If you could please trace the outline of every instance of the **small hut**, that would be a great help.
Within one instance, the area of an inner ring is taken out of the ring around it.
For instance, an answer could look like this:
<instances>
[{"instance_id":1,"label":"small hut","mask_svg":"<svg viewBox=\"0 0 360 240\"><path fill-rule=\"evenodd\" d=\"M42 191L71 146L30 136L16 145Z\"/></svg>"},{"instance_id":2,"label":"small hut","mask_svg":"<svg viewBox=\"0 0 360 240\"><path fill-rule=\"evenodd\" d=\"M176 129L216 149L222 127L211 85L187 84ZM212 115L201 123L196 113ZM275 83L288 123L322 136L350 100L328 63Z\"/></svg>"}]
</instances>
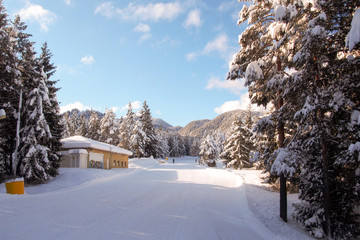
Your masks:
<instances>
[{"instance_id":1,"label":"small hut","mask_svg":"<svg viewBox=\"0 0 360 240\"><path fill-rule=\"evenodd\" d=\"M112 145L100 142L87 138L80 136L74 136L60 140L62 144L61 151L57 153L60 155L61 163L60 167L83 168L98 168L102 169L121 168L128 168L128 157L132 155L132 152L128 150Z\"/></svg>"}]
</instances>

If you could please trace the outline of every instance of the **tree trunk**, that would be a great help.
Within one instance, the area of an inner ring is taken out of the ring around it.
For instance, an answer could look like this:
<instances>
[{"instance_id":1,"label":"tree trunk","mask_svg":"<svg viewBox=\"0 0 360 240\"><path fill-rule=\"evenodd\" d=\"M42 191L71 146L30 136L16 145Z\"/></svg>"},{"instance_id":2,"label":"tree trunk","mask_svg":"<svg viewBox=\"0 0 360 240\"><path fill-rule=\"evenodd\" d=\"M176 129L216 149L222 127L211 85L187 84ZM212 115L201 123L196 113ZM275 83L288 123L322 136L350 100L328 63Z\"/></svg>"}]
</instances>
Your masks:
<instances>
[{"instance_id":1,"label":"tree trunk","mask_svg":"<svg viewBox=\"0 0 360 240\"><path fill-rule=\"evenodd\" d=\"M323 190L324 198L324 202L325 220L323 229L325 233L331 240L332 236L331 227L330 205L331 207L330 186L329 165L328 148L326 143L324 139L321 139L322 157L323 178L323 182L324 186Z\"/></svg>"},{"instance_id":2,"label":"tree trunk","mask_svg":"<svg viewBox=\"0 0 360 240\"><path fill-rule=\"evenodd\" d=\"M330 197L331 182L329 174L329 168L330 164L329 159L329 148L327 144L323 133L321 133L320 143L322 152L322 157L321 161L322 161L323 181L323 185L324 207L324 212L325 220L323 224L323 230L328 239L332 239L331 222L331 216L330 212L331 206L331 195ZM316 73L315 76L315 81L314 88L321 89L325 84L320 78L318 72L317 59L315 55L314 60L314 69ZM316 120L321 123L324 121L324 112L319 108L316 115L317 119Z\"/></svg>"}]
</instances>

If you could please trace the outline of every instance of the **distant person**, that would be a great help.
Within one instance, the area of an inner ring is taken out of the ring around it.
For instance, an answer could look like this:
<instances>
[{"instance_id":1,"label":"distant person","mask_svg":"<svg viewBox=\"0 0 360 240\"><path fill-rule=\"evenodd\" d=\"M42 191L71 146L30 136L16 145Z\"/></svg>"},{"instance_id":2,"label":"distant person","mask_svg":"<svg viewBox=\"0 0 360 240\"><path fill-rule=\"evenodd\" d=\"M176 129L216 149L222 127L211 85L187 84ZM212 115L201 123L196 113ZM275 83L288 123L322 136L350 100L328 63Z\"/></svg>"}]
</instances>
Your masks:
<instances>
[{"instance_id":1,"label":"distant person","mask_svg":"<svg viewBox=\"0 0 360 240\"><path fill-rule=\"evenodd\" d=\"M197 158L195 158L195 163L197 163Z\"/></svg>"},{"instance_id":2,"label":"distant person","mask_svg":"<svg viewBox=\"0 0 360 240\"><path fill-rule=\"evenodd\" d=\"M175 160L174 158L173 160L173 164L174 164Z\"/></svg>"}]
</instances>

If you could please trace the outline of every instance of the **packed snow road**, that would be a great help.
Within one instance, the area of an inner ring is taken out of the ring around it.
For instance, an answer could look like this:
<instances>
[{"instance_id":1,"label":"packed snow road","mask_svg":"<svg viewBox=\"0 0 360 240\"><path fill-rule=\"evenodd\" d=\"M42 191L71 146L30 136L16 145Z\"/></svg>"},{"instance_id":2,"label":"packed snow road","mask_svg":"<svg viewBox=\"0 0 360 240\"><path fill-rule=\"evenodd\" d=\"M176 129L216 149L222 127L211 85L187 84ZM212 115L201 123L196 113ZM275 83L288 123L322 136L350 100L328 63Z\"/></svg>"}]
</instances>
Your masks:
<instances>
[{"instance_id":1,"label":"packed snow road","mask_svg":"<svg viewBox=\"0 0 360 240\"><path fill-rule=\"evenodd\" d=\"M205 168L195 164L194 158L179 158L174 163L158 164L156 160L150 159L133 160L128 169L97 170L93 169L61 169L61 175L48 184L26 188L27 194L21 196L5 194L3 188L0 192L0 227L1 239L138 239L180 239L185 240L192 239L196 240L203 239L278 239L254 217L248 207L244 188L241 177L221 169Z\"/></svg>"}]
</instances>

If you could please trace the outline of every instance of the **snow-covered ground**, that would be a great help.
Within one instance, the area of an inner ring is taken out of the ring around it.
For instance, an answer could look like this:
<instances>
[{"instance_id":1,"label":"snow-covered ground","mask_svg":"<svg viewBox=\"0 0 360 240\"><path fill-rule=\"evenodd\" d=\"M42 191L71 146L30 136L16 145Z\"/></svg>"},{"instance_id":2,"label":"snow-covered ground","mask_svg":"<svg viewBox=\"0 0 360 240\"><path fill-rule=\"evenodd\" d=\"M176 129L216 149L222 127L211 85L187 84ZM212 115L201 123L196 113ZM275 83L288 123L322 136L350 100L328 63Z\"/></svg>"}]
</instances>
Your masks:
<instances>
[{"instance_id":1,"label":"snow-covered ground","mask_svg":"<svg viewBox=\"0 0 360 240\"><path fill-rule=\"evenodd\" d=\"M180 239L184 240L195 239L252 239L313 239L290 219L288 224L282 222L278 216L278 204L279 194L264 190L260 178L260 171L250 170L233 171L216 168L207 168L195 164L194 158L175 158L175 163L158 164L156 159L136 159L131 161L128 169L99 170L95 169L60 169L60 176L47 184L36 186L26 187L26 195L14 195L6 194L4 184L0 185L0 227L1 239L147 239ZM296 195L289 195L289 212L292 212L291 203L297 201Z\"/></svg>"}]
</instances>

